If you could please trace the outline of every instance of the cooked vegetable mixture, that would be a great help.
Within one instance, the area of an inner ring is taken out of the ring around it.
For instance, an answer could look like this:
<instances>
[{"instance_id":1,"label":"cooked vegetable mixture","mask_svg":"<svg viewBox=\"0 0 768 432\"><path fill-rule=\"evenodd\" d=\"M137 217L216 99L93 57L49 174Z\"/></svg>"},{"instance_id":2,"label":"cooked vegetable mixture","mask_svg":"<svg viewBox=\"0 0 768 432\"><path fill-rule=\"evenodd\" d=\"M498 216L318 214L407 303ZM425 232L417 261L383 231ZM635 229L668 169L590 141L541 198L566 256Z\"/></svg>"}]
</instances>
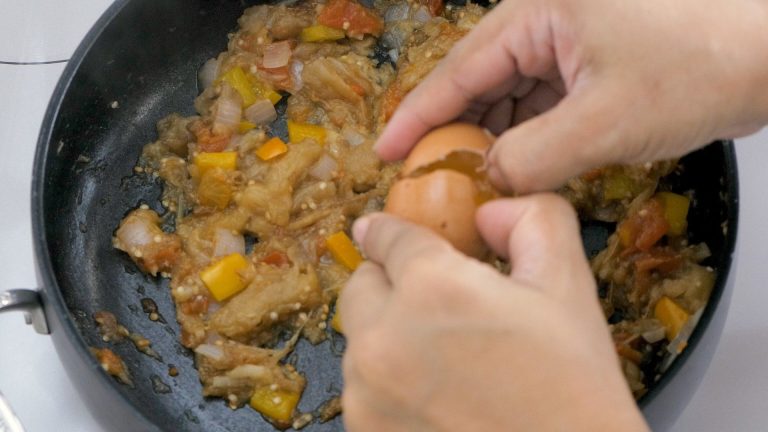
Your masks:
<instances>
[{"instance_id":1,"label":"cooked vegetable mixture","mask_svg":"<svg viewBox=\"0 0 768 432\"><path fill-rule=\"evenodd\" d=\"M158 140L146 146L135 171L164 180L162 204L166 210L161 216L144 205L128 213L115 232L114 246L128 254L143 272L169 278L184 346L194 350L204 396L222 397L233 409L248 404L279 428L306 424L308 418L295 409L307 382L300 371L283 361L301 336L317 344L341 328L341 320L331 310L341 287L363 259L348 235L351 222L362 214L380 210L400 166L380 163L371 149L375 138L400 101L478 21L486 10L478 5L444 6L441 0L380 1L371 9L352 0L309 1L289 5L264 5L248 8L239 20L239 29L229 36L228 50L205 63L198 74L202 92L195 101L197 116L170 115L158 123ZM574 179L562 190L585 218L617 223L617 229L592 264L601 288L601 298L630 387L639 397L664 367L663 361L680 352L713 286L714 271L696 264L709 255L706 245L688 245L685 224L691 197L661 190L660 180L677 166L673 161L630 167L606 167ZM328 419L340 411L337 398L328 402Z\"/></svg>"}]
</instances>

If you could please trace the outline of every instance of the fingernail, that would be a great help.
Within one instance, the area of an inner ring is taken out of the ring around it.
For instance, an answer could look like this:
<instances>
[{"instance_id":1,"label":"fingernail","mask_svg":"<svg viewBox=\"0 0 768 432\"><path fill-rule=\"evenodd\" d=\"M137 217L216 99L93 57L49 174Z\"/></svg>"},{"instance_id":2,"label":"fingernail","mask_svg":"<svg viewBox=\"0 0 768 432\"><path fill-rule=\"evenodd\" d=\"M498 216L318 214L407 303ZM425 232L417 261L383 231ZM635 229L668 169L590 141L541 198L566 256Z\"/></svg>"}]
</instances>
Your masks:
<instances>
[{"instance_id":1,"label":"fingernail","mask_svg":"<svg viewBox=\"0 0 768 432\"><path fill-rule=\"evenodd\" d=\"M388 134L388 129L389 129L386 125L385 127L374 144L373 147L374 153L375 151L378 156L379 154L381 149L382 143L382 138L386 138Z\"/></svg>"},{"instance_id":2,"label":"fingernail","mask_svg":"<svg viewBox=\"0 0 768 432\"><path fill-rule=\"evenodd\" d=\"M352 230L353 238L359 245L363 244L368 229L370 224L370 217L363 217L356 220L353 225Z\"/></svg>"}]
</instances>

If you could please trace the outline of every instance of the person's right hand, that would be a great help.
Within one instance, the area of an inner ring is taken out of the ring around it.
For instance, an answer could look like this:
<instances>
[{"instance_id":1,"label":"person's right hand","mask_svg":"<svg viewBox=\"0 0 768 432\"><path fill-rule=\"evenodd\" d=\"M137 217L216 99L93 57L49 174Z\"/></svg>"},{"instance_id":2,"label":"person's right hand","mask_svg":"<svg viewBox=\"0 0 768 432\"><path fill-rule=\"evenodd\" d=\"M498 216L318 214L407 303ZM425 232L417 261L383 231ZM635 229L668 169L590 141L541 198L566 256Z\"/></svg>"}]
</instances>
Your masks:
<instances>
[{"instance_id":1,"label":"person's right hand","mask_svg":"<svg viewBox=\"0 0 768 432\"><path fill-rule=\"evenodd\" d=\"M455 46L432 73L405 98L377 142L376 151L383 160L402 159L422 135L437 126L459 118L484 124L500 135L489 155L489 174L498 187L523 193L555 188L571 177L601 165L612 163L638 163L679 156L718 138L732 138L756 131L768 121L768 57L763 54L768 46L768 2L751 0L661 0L639 1L593 0L504 0Z\"/></svg>"}]
</instances>

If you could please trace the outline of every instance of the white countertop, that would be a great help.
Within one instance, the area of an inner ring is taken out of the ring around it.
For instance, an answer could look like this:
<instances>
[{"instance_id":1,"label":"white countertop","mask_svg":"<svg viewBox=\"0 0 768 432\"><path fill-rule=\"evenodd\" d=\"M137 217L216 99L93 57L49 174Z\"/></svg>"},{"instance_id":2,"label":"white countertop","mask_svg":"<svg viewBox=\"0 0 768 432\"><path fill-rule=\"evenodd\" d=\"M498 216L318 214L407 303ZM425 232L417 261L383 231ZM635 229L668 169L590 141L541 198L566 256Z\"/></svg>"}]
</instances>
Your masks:
<instances>
[{"instance_id":1,"label":"white countertop","mask_svg":"<svg viewBox=\"0 0 768 432\"><path fill-rule=\"evenodd\" d=\"M38 130L51 93L65 63L25 65L2 64L8 62L25 63L58 61L69 58L79 41L111 1L107 0L2 0L0 19L0 177L5 185L0 191L0 202L4 203L0 215L0 289L35 287L30 217L30 185L32 164ZM768 130L737 142L737 148L741 185L741 213L736 287L727 324L718 351L700 388L674 430L705 432L766 430L768 423L768 288L768 252L768 194L764 189L768 184ZM29 432L66 431L88 432L101 430L91 417L60 364L49 337L36 335L31 327L24 325L21 313L0 314L0 388Z\"/></svg>"}]
</instances>

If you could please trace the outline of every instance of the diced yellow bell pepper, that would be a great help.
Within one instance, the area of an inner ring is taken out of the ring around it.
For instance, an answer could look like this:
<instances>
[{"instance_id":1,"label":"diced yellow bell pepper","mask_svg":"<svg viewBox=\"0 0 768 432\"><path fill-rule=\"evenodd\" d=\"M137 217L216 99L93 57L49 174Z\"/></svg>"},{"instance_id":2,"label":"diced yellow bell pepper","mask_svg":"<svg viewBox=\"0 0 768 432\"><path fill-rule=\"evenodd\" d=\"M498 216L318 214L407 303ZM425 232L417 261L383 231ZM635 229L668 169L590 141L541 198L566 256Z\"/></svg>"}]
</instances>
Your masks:
<instances>
[{"instance_id":1,"label":"diced yellow bell pepper","mask_svg":"<svg viewBox=\"0 0 768 432\"><path fill-rule=\"evenodd\" d=\"M360 264L363 260L361 255L351 240L343 231L339 231L326 238L326 244L335 260L342 264L350 270L354 271Z\"/></svg>"},{"instance_id":2,"label":"diced yellow bell pepper","mask_svg":"<svg viewBox=\"0 0 768 432\"><path fill-rule=\"evenodd\" d=\"M233 253L208 266L199 273L202 280L211 293L215 300L221 302L243 290L246 286L247 282L241 273L248 268L249 264L245 257L237 253Z\"/></svg>"},{"instance_id":3,"label":"diced yellow bell pepper","mask_svg":"<svg viewBox=\"0 0 768 432\"><path fill-rule=\"evenodd\" d=\"M237 152L203 152L196 155L194 159L194 164L197 168L200 175L202 176L209 170L217 167L226 170L235 170L237 167Z\"/></svg>"},{"instance_id":4,"label":"diced yellow bell pepper","mask_svg":"<svg viewBox=\"0 0 768 432\"><path fill-rule=\"evenodd\" d=\"M222 210L227 207L232 197L233 192L233 188L225 171L219 168L215 168L206 171L201 178L197 190L197 198L201 206L212 207Z\"/></svg>"},{"instance_id":5,"label":"diced yellow bell pepper","mask_svg":"<svg viewBox=\"0 0 768 432\"><path fill-rule=\"evenodd\" d=\"M277 104L281 100L282 96L277 92L269 88L257 89L257 93L262 97L267 99L271 101L273 105Z\"/></svg>"},{"instance_id":6,"label":"diced yellow bell pepper","mask_svg":"<svg viewBox=\"0 0 768 432\"><path fill-rule=\"evenodd\" d=\"M250 400L250 406L263 415L280 423L285 424L290 422L296 407L300 398L300 394L298 393L280 390L272 390L267 386L256 389Z\"/></svg>"},{"instance_id":7,"label":"diced yellow bell pepper","mask_svg":"<svg viewBox=\"0 0 768 432\"><path fill-rule=\"evenodd\" d=\"M325 143L326 131L323 127L315 125L303 123L298 123L288 120L287 125L290 143L298 143L306 139L313 139L321 145Z\"/></svg>"},{"instance_id":8,"label":"diced yellow bell pepper","mask_svg":"<svg viewBox=\"0 0 768 432\"><path fill-rule=\"evenodd\" d=\"M315 25L304 28L301 32L300 38L304 42L318 42L333 41L341 39L345 37L345 34L343 30L329 27L322 25Z\"/></svg>"},{"instance_id":9,"label":"diced yellow bell pepper","mask_svg":"<svg viewBox=\"0 0 768 432\"><path fill-rule=\"evenodd\" d=\"M603 197L607 200L619 200L632 197L634 185L631 179L627 175L621 174L617 174L615 175L610 175L604 178Z\"/></svg>"},{"instance_id":10,"label":"diced yellow bell pepper","mask_svg":"<svg viewBox=\"0 0 768 432\"><path fill-rule=\"evenodd\" d=\"M265 161L269 160L285 153L289 150L287 146L279 137L273 137L261 146L256 152L258 157Z\"/></svg>"},{"instance_id":11,"label":"diced yellow bell pepper","mask_svg":"<svg viewBox=\"0 0 768 432\"><path fill-rule=\"evenodd\" d=\"M667 296L663 296L657 303L654 310L655 317L662 323L666 329L666 336L668 340L672 341L678 334L690 317L689 313L673 300Z\"/></svg>"},{"instance_id":12,"label":"diced yellow bell pepper","mask_svg":"<svg viewBox=\"0 0 768 432\"><path fill-rule=\"evenodd\" d=\"M341 317L340 312L337 305L336 311L335 311L334 315L331 320L331 326L336 332L344 334L343 333L343 331Z\"/></svg>"},{"instance_id":13,"label":"diced yellow bell pepper","mask_svg":"<svg viewBox=\"0 0 768 432\"><path fill-rule=\"evenodd\" d=\"M621 246L625 247L629 247L633 245L634 241L634 237L635 235L632 231L629 225L625 223L621 223L617 228L617 232Z\"/></svg>"},{"instance_id":14,"label":"diced yellow bell pepper","mask_svg":"<svg viewBox=\"0 0 768 432\"><path fill-rule=\"evenodd\" d=\"M687 216L690 205L690 199L685 196L669 192L660 192L655 195L661 202L664 208L664 216L670 226L668 233L669 235L678 236L683 234L687 226Z\"/></svg>"},{"instance_id":15,"label":"diced yellow bell pepper","mask_svg":"<svg viewBox=\"0 0 768 432\"><path fill-rule=\"evenodd\" d=\"M240 134L243 134L255 128L257 126L253 123L248 121L241 121L238 126L238 130Z\"/></svg>"},{"instance_id":16,"label":"diced yellow bell pepper","mask_svg":"<svg viewBox=\"0 0 768 432\"><path fill-rule=\"evenodd\" d=\"M257 101L257 95L252 86L247 74L245 73L241 67L237 66L232 68L222 75L220 79L227 83L239 93L242 99L244 107L248 107Z\"/></svg>"},{"instance_id":17,"label":"diced yellow bell pepper","mask_svg":"<svg viewBox=\"0 0 768 432\"><path fill-rule=\"evenodd\" d=\"M247 76L252 89L256 95L260 98L265 98L271 101L273 105L277 103L282 97L279 93L275 91L269 86L263 82L257 77L249 73Z\"/></svg>"}]
</instances>

